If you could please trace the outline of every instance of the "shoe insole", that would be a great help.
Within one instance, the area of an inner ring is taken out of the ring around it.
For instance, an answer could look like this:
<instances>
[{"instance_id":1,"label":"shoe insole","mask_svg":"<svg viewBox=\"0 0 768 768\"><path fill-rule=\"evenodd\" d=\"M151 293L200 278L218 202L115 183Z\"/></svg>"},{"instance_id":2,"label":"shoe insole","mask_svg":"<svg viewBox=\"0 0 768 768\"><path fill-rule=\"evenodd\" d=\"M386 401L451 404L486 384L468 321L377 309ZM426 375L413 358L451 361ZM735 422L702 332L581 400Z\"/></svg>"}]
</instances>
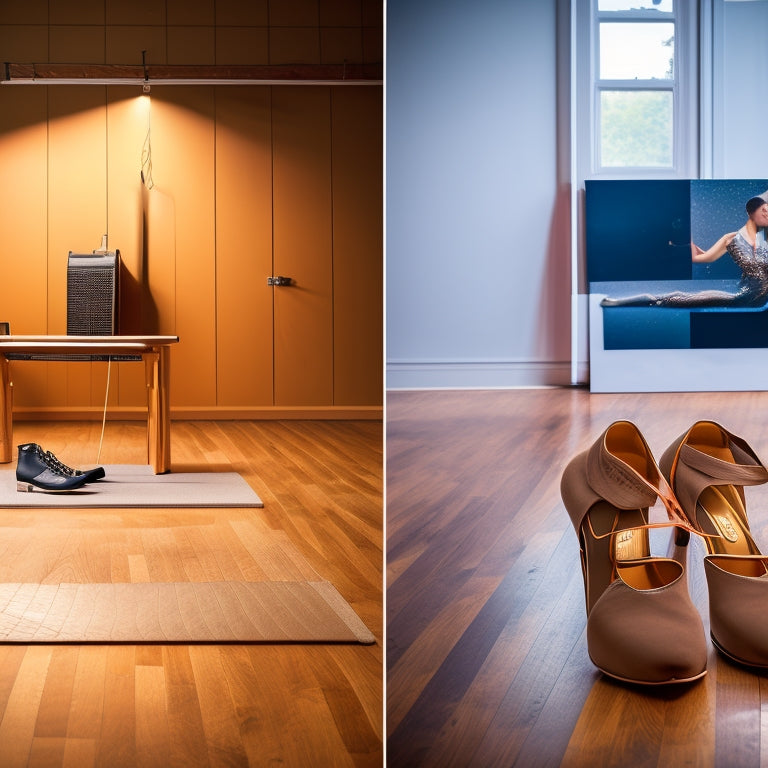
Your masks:
<instances>
[{"instance_id":1,"label":"shoe insole","mask_svg":"<svg viewBox=\"0 0 768 768\"><path fill-rule=\"evenodd\" d=\"M619 565L622 580L634 589L641 590L647 590L656 589L668 585L682 573L682 566L675 561L650 558L640 562L635 562Z\"/></svg>"},{"instance_id":2,"label":"shoe insole","mask_svg":"<svg viewBox=\"0 0 768 768\"><path fill-rule=\"evenodd\" d=\"M714 554L745 555L759 555L760 551L753 539L746 523L746 515L741 498L733 486L711 486L703 491L698 501L697 517L700 524L707 534L716 534L706 538L708 550ZM709 520L710 526L706 525Z\"/></svg>"}]
</instances>

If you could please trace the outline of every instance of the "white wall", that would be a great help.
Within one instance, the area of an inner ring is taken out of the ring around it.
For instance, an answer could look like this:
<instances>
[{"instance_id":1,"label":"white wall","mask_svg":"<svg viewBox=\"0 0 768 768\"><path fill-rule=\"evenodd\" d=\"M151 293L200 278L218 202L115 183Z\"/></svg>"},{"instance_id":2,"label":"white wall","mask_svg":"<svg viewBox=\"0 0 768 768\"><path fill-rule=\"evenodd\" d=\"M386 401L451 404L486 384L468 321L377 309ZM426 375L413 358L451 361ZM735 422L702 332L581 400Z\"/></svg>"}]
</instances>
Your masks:
<instances>
[{"instance_id":1,"label":"white wall","mask_svg":"<svg viewBox=\"0 0 768 768\"><path fill-rule=\"evenodd\" d=\"M480 387L569 382L570 319L568 187L558 182L564 162L557 149L557 0L387 0L386 137L387 387Z\"/></svg>"},{"instance_id":2,"label":"white wall","mask_svg":"<svg viewBox=\"0 0 768 768\"><path fill-rule=\"evenodd\" d=\"M736 2L714 0L712 47L713 53L713 168L715 178L764 178L768 169L768 143L765 139L766 126L768 126L768 100L765 93L765 84L768 79L768 56L765 51L768 44L768 1Z\"/></svg>"}]
</instances>

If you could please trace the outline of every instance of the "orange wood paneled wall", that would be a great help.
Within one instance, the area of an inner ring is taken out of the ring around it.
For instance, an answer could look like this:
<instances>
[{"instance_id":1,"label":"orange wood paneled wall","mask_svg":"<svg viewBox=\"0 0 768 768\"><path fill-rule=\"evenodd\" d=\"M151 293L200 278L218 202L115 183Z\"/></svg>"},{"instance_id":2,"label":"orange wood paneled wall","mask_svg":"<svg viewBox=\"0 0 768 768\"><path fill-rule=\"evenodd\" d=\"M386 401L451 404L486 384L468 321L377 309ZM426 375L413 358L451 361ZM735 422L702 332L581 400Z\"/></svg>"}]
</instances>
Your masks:
<instances>
[{"instance_id":1,"label":"orange wood paneled wall","mask_svg":"<svg viewBox=\"0 0 768 768\"><path fill-rule=\"evenodd\" d=\"M68 251L87 252L99 247L104 232L123 258L121 332L176 333L182 340L172 353L171 407L178 416L378 415L382 400L382 91L380 86L154 86L149 97L128 86L0 86L0 171L5 195L0 210L0 320L10 322L14 333L64 333L66 328L66 265ZM0 60L135 63L142 49L153 63L334 63L338 60L381 61L381 1L319 0L256 2L73 2L65 19L56 4L0 2ZM97 412L104 402L106 364L24 362L13 367L15 408L29 415ZM122 362L111 369L110 405L125 415L145 404L142 366ZM291 287L269 287L266 277L279 274L294 278Z\"/></svg>"}]
</instances>

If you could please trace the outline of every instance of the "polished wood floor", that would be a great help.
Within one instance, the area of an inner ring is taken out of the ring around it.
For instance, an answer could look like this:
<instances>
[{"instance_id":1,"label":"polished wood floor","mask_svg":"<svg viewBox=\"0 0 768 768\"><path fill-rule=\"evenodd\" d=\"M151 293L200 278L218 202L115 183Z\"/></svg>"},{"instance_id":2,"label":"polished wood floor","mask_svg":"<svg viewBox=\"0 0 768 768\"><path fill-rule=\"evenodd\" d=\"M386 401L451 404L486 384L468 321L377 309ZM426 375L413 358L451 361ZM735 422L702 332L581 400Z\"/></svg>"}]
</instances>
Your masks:
<instances>
[{"instance_id":1,"label":"polished wood floor","mask_svg":"<svg viewBox=\"0 0 768 768\"><path fill-rule=\"evenodd\" d=\"M768 458L768 393L592 395L576 388L508 391L389 393L387 409L387 759L390 766L633 766L716 766L726 768L768 765L768 678L729 663L710 647L708 674L696 685L651 688L617 683L600 674L588 660L584 630L586 618L577 540L559 496L560 474L571 456L589 446L614 419L631 419L641 428L656 456L697 419L714 419L748 440L764 459ZM753 535L768 553L768 487L746 489ZM689 555L689 584L708 630L707 597L702 564L703 547L696 541ZM665 555L666 541L654 535L654 548Z\"/></svg>"},{"instance_id":2,"label":"polished wood floor","mask_svg":"<svg viewBox=\"0 0 768 768\"><path fill-rule=\"evenodd\" d=\"M371 645L0 645L0 766L194 767L199 766L381 766L383 753L382 538L382 426L380 422L172 422L172 468L177 471L238 470L264 500L264 509L248 511L270 527L284 531L316 571L335 586L378 639ZM97 462L99 423L15 423L14 443L37 442L70 465L83 466ZM142 423L108 423L99 463L146 463L146 429ZM109 510L110 525L139 526L162 514L164 526L183 525L190 513L184 510ZM93 545L81 562L71 562L73 572L107 572L127 567L113 547ZM61 525L77 526L87 515L91 528L95 510L57 510ZM18 510L0 509L0 540L3 526L18 520ZM175 564L183 571L195 566L193 553L179 550L189 561Z\"/></svg>"}]
</instances>

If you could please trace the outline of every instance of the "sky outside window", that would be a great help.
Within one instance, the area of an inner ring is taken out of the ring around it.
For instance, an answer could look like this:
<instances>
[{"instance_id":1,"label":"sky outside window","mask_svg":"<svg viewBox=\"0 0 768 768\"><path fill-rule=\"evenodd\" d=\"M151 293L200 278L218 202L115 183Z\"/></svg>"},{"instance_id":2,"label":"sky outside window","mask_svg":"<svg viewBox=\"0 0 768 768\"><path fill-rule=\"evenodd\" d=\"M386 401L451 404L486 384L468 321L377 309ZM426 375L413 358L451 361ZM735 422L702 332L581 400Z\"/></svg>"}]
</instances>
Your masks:
<instances>
[{"instance_id":1,"label":"sky outside window","mask_svg":"<svg viewBox=\"0 0 768 768\"><path fill-rule=\"evenodd\" d=\"M600 79L620 80L633 79L671 79L674 75L673 69L674 49L674 23L612 22L602 22L600 26Z\"/></svg>"}]
</instances>

